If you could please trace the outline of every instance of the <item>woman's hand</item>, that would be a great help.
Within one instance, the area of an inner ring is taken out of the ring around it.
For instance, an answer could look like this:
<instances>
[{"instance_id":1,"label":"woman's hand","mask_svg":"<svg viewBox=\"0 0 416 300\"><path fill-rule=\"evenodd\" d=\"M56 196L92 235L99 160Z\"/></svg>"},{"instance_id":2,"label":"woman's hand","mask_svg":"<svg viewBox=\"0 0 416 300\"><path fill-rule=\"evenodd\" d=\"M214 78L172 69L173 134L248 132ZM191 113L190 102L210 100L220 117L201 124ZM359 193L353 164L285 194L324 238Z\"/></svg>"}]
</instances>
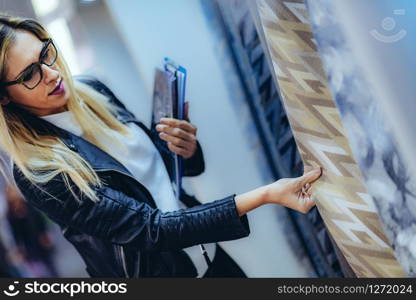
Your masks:
<instances>
[{"instance_id":1,"label":"woman's hand","mask_svg":"<svg viewBox=\"0 0 416 300\"><path fill-rule=\"evenodd\" d=\"M322 175L322 169L319 167L307 172L305 171L303 176L295 178L286 178L278 180L271 184L263 186L251 191L235 196L235 200L237 211L240 216L264 204L279 204L298 211L302 213L306 213L315 205L316 201L312 194L311 188L313 183Z\"/></svg>"},{"instance_id":2,"label":"woman's hand","mask_svg":"<svg viewBox=\"0 0 416 300\"><path fill-rule=\"evenodd\" d=\"M322 173L322 169L318 167L308 172L304 172L303 176L295 178L287 178L281 179L267 186L266 194L264 199L265 203L276 203L303 213L307 213L316 203L315 197L312 197L311 188L313 183L321 177Z\"/></svg>"},{"instance_id":3,"label":"woman's hand","mask_svg":"<svg viewBox=\"0 0 416 300\"><path fill-rule=\"evenodd\" d=\"M185 120L180 120L172 118L162 118L156 128L159 133L159 137L163 140L167 142L168 148L172 151L186 159L193 156L197 148L197 139L196 137L197 127L189 122L188 113L188 102L185 105Z\"/></svg>"}]
</instances>

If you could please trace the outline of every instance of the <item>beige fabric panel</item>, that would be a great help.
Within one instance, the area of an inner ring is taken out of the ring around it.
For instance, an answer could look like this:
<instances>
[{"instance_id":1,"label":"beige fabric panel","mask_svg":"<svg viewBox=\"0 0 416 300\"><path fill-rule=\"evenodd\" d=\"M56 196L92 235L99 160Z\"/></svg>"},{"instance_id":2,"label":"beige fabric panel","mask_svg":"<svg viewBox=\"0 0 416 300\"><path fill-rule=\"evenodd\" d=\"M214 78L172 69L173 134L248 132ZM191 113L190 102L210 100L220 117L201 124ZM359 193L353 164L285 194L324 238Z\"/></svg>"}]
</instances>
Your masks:
<instances>
[{"instance_id":1,"label":"beige fabric panel","mask_svg":"<svg viewBox=\"0 0 416 300\"><path fill-rule=\"evenodd\" d=\"M317 199L317 206L328 229L357 277L406 277L405 273L395 257L382 228L374 202L364 186L362 176L353 156L335 103L327 87L326 76L323 69L308 20L307 10L303 0L258 0L257 5L269 52L272 58L274 70L287 114L298 148L305 166L321 165L324 169L324 175L314 187L314 192Z\"/></svg>"}]
</instances>

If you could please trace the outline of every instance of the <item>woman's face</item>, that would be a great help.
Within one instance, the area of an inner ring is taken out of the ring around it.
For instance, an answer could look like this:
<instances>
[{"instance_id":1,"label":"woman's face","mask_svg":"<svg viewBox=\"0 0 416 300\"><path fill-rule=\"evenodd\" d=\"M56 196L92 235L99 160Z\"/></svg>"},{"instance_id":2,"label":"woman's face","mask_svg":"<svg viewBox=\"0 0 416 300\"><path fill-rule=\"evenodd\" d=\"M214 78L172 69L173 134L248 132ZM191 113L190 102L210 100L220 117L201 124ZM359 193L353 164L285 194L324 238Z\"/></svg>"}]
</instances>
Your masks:
<instances>
[{"instance_id":1,"label":"woman's face","mask_svg":"<svg viewBox=\"0 0 416 300\"><path fill-rule=\"evenodd\" d=\"M41 65L43 77L40 83L33 89L29 89L22 84L15 84L7 87L10 101L27 110L39 116L47 115L62 112L66 110L66 104L69 98L69 91L66 87L63 81L64 92L59 94L50 94L57 86L62 78L61 73L56 63L53 66ZM6 81L12 81L17 79L22 71L30 65L39 61L40 52L45 44L33 34L27 31L19 30L16 34L15 42L11 45L7 55L7 68L8 72L6 77Z\"/></svg>"}]
</instances>

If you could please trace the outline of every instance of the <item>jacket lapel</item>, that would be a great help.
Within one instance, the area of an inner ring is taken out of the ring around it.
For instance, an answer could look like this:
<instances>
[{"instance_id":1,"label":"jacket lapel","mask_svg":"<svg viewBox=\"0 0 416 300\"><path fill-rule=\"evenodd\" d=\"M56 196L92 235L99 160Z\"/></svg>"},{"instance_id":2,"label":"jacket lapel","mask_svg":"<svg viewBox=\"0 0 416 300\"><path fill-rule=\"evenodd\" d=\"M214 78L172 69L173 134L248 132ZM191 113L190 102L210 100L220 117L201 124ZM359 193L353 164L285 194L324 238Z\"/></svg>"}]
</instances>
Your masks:
<instances>
[{"instance_id":1,"label":"jacket lapel","mask_svg":"<svg viewBox=\"0 0 416 300\"><path fill-rule=\"evenodd\" d=\"M133 177L129 170L113 157L93 144L81 137L77 136L72 133L53 124L33 114L24 112L25 116L22 118L28 121L31 127L35 129L38 134L53 135L59 137L64 144L73 151L77 152L84 159L89 163L94 170L115 170Z\"/></svg>"}]
</instances>

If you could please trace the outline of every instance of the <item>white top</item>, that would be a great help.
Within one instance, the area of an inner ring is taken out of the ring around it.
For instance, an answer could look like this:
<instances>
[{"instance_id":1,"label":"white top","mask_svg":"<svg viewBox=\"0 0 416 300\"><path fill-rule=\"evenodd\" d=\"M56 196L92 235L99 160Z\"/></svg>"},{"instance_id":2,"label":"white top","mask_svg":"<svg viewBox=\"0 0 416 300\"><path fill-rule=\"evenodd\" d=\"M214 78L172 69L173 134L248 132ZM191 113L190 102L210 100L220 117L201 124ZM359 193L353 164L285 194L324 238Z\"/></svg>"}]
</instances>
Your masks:
<instances>
[{"instance_id":1,"label":"white top","mask_svg":"<svg viewBox=\"0 0 416 300\"><path fill-rule=\"evenodd\" d=\"M140 127L133 123L127 124L133 134L128 138L112 130L112 135L117 139L121 139L123 144L127 146L124 150L117 147L110 147L109 154L125 166L139 182L143 184L151 193L159 209L164 212L177 210L185 207L182 202L178 201L175 197L168 173L159 152L149 137ZM70 111L67 111L59 113L40 117L45 120L78 136L84 135L82 129ZM193 246L184 249L191 259L195 266L200 278L206 272L207 266L204 258L201 253L199 246ZM212 261L215 254L215 243L204 245ZM107 145L112 144L112 142L108 137L96 134L95 138L101 143Z\"/></svg>"}]
</instances>

